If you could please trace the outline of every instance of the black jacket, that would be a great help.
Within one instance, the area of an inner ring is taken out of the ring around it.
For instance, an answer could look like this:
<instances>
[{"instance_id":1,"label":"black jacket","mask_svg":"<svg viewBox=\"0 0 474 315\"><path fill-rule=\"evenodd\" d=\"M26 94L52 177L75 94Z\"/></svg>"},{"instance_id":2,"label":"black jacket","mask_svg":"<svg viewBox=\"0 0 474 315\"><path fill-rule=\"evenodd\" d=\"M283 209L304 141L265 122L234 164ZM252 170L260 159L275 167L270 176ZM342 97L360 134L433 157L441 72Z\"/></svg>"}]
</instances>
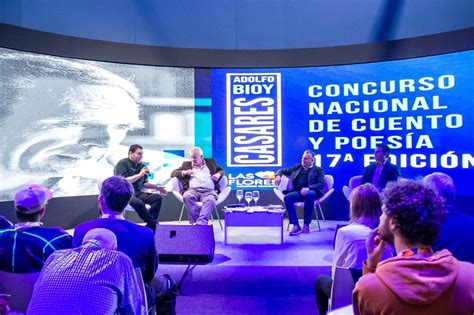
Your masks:
<instances>
[{"instance_id":1,"label":"black jacket","mask_svg":"<svg viewBox=\"0 0 474 315\"><path fill-rule=\"evenodd\" d=\"M389 181L397 181L400 176L400 172L397 166L392 164L388 160L384 166L381 173L378 184L378 188L384 189L386 185ZM372 163L365 168L362 180L362 184L367 183L372 183L372 182L376 167L376 163Z\"/></svg>"},{"instance_id":2,"label":"black jacket","mask_svg":"<svg viewBox=\"0 0 474 315\"><path fill-rule=\"evenodd\" d=\"M324 172L323 169L317 166L313 165L309 170L308 179L308 188L317 192L322 197L323 193L325 182ZM296 164L290 168L284 168L277 171L276 175L284 175L290 178L291 182L298 176L303 167L301 164Z\"/></svg>"}]
</instances>

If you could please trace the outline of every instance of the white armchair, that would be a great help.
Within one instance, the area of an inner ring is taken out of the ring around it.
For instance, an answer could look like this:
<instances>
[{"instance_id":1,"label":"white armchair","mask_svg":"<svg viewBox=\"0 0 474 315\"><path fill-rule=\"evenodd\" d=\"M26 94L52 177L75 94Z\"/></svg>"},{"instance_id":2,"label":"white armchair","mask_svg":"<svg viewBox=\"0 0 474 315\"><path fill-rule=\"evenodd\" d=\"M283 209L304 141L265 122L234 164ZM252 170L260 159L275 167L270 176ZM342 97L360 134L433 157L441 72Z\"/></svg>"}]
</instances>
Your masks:
<instances>
[{"instance_id":1,"label":"white armchair","mask_svg":"<svg viewBox=\"0 0 474 315\"><path fill-rule=\"evenodd\" d=\"M219 182L220 190L216 203L216 207L214 208L214 212L218 220L221 229L223 229L219 213L217 207L218 206L223 203L228 196L231 191L231 187L228 186L228 180L226 176L223 176ZM182 206L179 218L179 222L181 222L185 207L183 197L181 193L182 190L182 186L178 178L174 177L168 183L166 187L168 191L170 191L182 205ZM198 206L202 208L202 203L198 201ZM211 213L211 218L213 221L213 216Z\"/></svg>"},{"instance_id":2,"label":"white armchair","mask_svg":"<svg viewBox=\"0 0 474 315\"><path fill-rule=\"evenodd\" d=\"M348 200L350 201L350 195L353 189L361 185L363 175L358 175L350 178L348 185L344 185L342 189L343 191L343 193L347 199Z\"/></svg>"},{"instance_id":3,"label":"white armchair","mask_svg":"<svg viewBox=\"0 0 474 315\"><path fill-rule=\"evenodd\" d=\"M352 301L352 292L355 287L355 284L362 275L362 269L356 269L340 267L335 267L334 276L331 289L331 296L329 300L329 311L344 307L344 306L351 305Z\"/></svg>"},{"instance_id":4,"label":"white armchair","mask_svg":"<svg viewBox=\"0 0 474 315\"><path fill-rule=\"evenodd\" d=\"M321 231L317 210L318 208L324 222L325 220L321 205L324 201L328 199L330 195L334 192L334 179L332 175L325 175L325 183L323 191L323 196L320 198L314 201L314 212L315 216L318 226L319 231ZM282 192L288 188L289 182L289 178L285 176L281 176L281 181L279 186L273 189L274 192L279 199L284 203L284 195ZM300 208L304 208L304 202L297 202L294 207ZM289 223L288 226L289 229Z\"/></svg>"}]
</instances>

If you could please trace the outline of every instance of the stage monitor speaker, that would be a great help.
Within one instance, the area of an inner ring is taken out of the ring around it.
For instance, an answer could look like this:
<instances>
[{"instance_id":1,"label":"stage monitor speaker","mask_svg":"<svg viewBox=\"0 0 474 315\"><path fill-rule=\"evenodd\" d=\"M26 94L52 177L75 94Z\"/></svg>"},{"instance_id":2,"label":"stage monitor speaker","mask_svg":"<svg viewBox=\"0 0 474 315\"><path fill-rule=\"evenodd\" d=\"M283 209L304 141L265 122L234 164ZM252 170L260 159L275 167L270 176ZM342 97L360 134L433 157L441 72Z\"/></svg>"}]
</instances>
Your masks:
<instances>
[{"instance_id":1,"label":"stage monitor speaker","mask_svg":"<svg viewBox=\"0 0 474 315\"><path fill-rule=\"evenodd\" d=\"M206 264L212 262L214 256L215 244L214 234L212 225L158 225L155 234L155 241L160 263L172 263L195 264Z\"/></svg>"}]
</instances>

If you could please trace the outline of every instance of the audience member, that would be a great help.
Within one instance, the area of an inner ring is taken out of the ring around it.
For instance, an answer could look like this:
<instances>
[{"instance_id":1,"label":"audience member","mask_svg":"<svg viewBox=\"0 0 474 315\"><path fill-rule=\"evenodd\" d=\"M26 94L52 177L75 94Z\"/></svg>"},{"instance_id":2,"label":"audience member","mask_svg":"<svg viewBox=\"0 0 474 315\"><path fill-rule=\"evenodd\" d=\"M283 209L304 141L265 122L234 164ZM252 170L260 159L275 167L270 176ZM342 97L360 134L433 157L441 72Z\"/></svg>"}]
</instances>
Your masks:
<instances>
[{"instance_id":1,"label":"audience member","mask_svg":"<svg viewBox=\"0 0 474 315\"><path fill-rule=\"evenodd\" d=\"M449 175L438 172L425 176L424 180L435 187L438 192L446 201L448 208L448 214L446 220L441 226L438 237L433 245L433 249L436 251L443 249L447 249L459 260L466 261L474 263L474 251L470 250L471 247L474 242L474 217L469 216L457 211L454 205L456 189L452 179Z\"/></svg>"},{"instance_id":2,"label":"audience member","mask_svg":"<svg viewBox=\"0 0 474 315\"><path fill-rule=\"evenodd\" d=\"M399 168L395 165L391 164L389 160L390 149L386 144L377 145L375 150L374 155L376 163L372 163L365 168L363 174L362 183L371 183L380 190L383 190L388 182L393 181L397 181L400 176L400 172Z\"/></svg>"},{"instance_id":3,"label":"audience member","mask_svg":"<svg viewBox=\"0 0 474 315\"><path fill-rule=\"evenodd\" d=\"M437 236L440 226L446 215L446 207L444 201L431 186L419 181L406 180L390 183L384 191L385 197L379 227L371 232L367 241L367 250L368 258L364 265L364 275L358 282L353 292L353 305L355 314L474 314L474 264L459 261L447 250L433 252L431 247ZM393 245L397 253L396 257L379 262L387 243Z\"/></svg>"},{"instance_id":4,"label":"audience member","mask_svg":"<svg viewBox=\"0 0 474 315\"><path fill-rule=\"evenodd\" d=\"M143 156L143 147L137 144L134 144L129 147L128 157L123 159L118 162L114 169L114 175L125 177L129 183L133 185L134 190L134 194L129 202L143 221L153 230L155 230L158 219L162 201L162 195L155 193L141 192L142 188L146 188L158 190L159 193L166 194L166 190L162 187L156 185L148 181L149 168L142 162ZM148 211L145 205L148 204L151 206Z\"/></svg>"},{"instance_id":5,"label":"audience member","mask_svg":"<svg viewBox=\"0 0 474 315\"><path fill-rule=\"evenodd\" d=\"M350 224L337 230L336 234L334 256L333 263L332 278L325 275L318 276L315 286L319 314L326 314L328 307L328 300L330 296L335 267L342 267L362 270L363 261L367 259L367 253L365 243L372 229L378 226L381 213L381 200L377 188L371 184L367 183L357 187L352 192L350 198ZM392 256L388 248L384 254L384 259Z\"/></svg>"},{"instance_id":6,"label":"audience member","mask_svg":"<svg viewBox=\"0 0 474 315\"><path fill-rule=\"evenodd\" d=\"M100 190L99 199L100 210L102 214L101 218L79 224L75 229L73 242L74 246L79 246L82 242L86 233L91 230L97 228L104 228L113 232L117 238L118 242L118 250L126 254L132 261L134 267L141 269L147 291L148 305L151 306L161 297L160 295L166 285L160 282L161 278L154 277L158 263L158 259L154 241L154 235L152 230L124 219L123 214L124 209L133 195L133 187L124 177L118 176L113 176L104 181ZM174 301L171 301L170 306L174 311Z\"/></svg>"},{"instance_id":7,"label":"audience member","mask_svg":"<svg viewBox=\"0 0 474 315\"><path fill-rule=\"evenodd\" d=\"M84 237L83 245L75 248L56 251L47 260L36 283L28 309L28 314L145 314L145 309L136 277L130 258L123 253L116 251L117 245L116 236L109 230L101 228L89 230Z\"/></svg>"},{"instance_id":8,"label":"audience member","mask_svg":"<svg viewBox=\"0 0 474 315\"><path fill-rule=\"evenodd\" d=\"M275 183L277 186L280 184L282 175L289 177L292 185L289 189L283 192L285 195L284 200L290 223L294 225L289 234L291 236L310 232L309 226L312 220L312 215L314 207L314 201L322 196L325 182L323 169L314 164L314 152L307 150L302 153L301 164L296 164L290 168L284 168L277 171L275 178ZM300 226L294 203L304 201L304 223L303 230Z\"/></svg>"},{"instance_id":9,"label":"audience member","mask_svg":"<svg viewBox=\"0 0 474 315\"><path fill-rule=\"evenodd\" d=\"M15 195L14 206L18 223L6 229L0 230L0 270L16 273L28 273L39 272L43 266L44 261L56 250L70 248L72 245L72 237L65 231L59 228L53 227L43 227L40 221L44 215L46 210L46 205L52 197L52 193L39 185L34 184L19 190Z\"/></svg>"},{"instance_id":10,"label":"audience member","mask_svg":"<svg viewBox=\"0 0 474 315\"><path fill-rule=\"evenodd\" d=\"M172 172L171 177L175 177L181 182L183 198L188 214L188 219L190 224L203 225L207 225L212 212L216 205L217 198L220 191L218 183L224 175L224 169L218 165L213 158L203 158L203 151L200 147L195 147L190 150L191 156L191 161L183 162L182 166ZM196 202L202 202L202 206L200 210Z\"/></svg>"}]
</instances>

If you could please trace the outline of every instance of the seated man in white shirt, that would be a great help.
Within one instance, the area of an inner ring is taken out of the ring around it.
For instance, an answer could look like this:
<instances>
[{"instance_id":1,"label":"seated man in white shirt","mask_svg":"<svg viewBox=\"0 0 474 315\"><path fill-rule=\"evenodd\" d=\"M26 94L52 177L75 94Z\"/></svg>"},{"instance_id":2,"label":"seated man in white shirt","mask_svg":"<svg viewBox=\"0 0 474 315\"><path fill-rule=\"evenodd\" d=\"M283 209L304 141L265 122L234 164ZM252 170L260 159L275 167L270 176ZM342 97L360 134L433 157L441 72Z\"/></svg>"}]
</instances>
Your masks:
<instances>
[{"instance_id":1,"label":"seated man in white shirt","mask_svg":"<svg viewBox=\"0 0 474 315\"><path fill-rule=\"evenodd\" d=\"M188 214L188 219L190 224L203 225L207 225L210 216L216 205L217 198L219 191L219 181L224 175L224 169L218 165L213 158L203 158L203 151L200 147L195 147L190 150L191 156L191 161L183 162L182 166L172 172L171 177L177 177L183 188L182 192L184 201ZM201 209L197 206L197 202L203 202Z\"/></svg>"}]
</instances>

